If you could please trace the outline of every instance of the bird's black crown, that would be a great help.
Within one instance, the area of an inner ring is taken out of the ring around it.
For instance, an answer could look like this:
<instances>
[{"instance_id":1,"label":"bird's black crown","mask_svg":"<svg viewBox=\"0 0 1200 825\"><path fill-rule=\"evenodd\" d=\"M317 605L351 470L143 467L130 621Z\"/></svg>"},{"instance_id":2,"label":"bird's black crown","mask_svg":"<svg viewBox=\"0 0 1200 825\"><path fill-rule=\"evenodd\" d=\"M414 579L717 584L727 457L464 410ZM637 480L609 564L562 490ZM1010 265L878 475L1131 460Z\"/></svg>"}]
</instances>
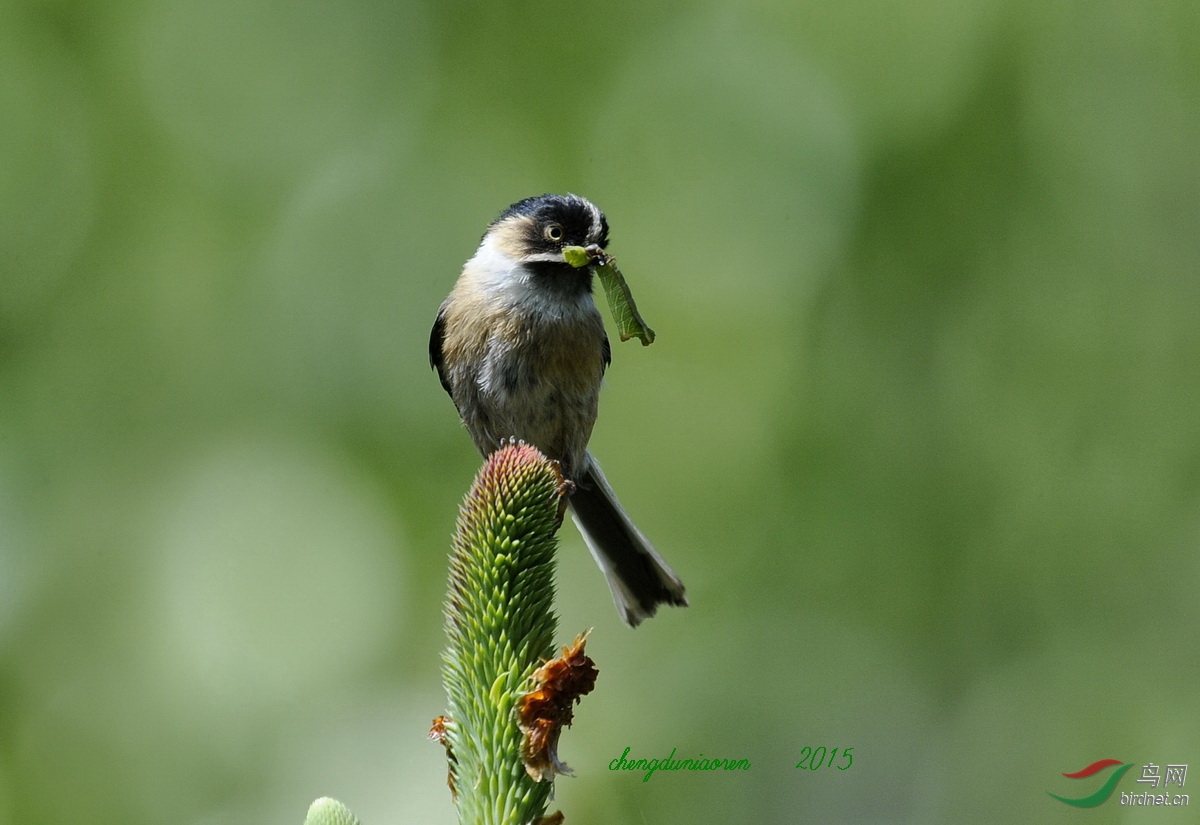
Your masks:
<instances>
[{"instance_id":1,"label":"bird's black crown","mask_svg":"<svg viewBox=\"0 0 1200 825\"><path fill-rule=\"evenodd\" d=\"M514 217L530 218L532 222L529 240L531 244L549 249L569 245L597 244L603 249L608 243L608 224L602 211L585 198L572 194L561 195L544 194L521 200L511 205L494 220L488 229ZM546 228L555 223L562 229L561 237L553 240L545 236Z\"/></svg>"}]
</instances>

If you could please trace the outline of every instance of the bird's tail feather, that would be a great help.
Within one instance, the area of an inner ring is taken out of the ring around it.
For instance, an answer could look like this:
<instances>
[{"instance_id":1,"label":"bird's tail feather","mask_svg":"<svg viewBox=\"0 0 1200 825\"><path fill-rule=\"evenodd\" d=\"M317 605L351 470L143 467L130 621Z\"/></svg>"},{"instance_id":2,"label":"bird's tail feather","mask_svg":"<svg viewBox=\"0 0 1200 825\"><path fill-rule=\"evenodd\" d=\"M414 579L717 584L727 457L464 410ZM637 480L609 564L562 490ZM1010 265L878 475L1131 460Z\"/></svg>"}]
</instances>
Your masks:
<instances>
[{"instance_id":1,"label":"bird's tail feather","mask_svg":"<svg viewBox=\"0 0 1200 825\"><path fill-rule=\"evenodd\" d=\"M587 469L576 481L576 488L569 501L573 519L595 559L605 574L618 609L626 623L633 626L654 615L659 604L687 606L684 585L625 513L595 459L589 454L586 463Z\"/></svg>"}]
</instances>

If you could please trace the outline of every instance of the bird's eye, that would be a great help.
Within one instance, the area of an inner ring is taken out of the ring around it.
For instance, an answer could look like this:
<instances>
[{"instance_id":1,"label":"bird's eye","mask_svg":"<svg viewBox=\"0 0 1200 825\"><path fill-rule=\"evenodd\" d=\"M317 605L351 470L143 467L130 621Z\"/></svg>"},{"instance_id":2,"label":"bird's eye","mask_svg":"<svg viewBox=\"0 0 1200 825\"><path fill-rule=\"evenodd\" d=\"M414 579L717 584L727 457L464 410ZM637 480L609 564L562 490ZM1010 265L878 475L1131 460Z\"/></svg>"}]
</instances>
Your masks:
<instances>
[{"instance_id":1,"label":"bird's eye","mask_svg":"<svg viewBox=\"0 0 1200 825\"><path fill-rule=\"evenodd\" d=\"M545 239L555 242L561 241L564 236L563 228L559 225L555 223L551 223L545 227L544 232Z\"/></svg>"}]
</instances>

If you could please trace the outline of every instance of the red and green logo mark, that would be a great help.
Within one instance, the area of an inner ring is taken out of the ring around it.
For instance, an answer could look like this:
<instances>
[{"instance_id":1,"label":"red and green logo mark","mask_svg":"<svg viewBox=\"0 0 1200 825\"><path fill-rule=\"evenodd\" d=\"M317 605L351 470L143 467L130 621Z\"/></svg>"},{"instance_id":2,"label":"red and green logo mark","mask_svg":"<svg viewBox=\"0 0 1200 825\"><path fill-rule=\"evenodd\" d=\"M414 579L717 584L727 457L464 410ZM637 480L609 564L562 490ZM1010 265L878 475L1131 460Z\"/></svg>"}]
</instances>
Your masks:
<instances>
[{"instance_id":1,"label":"red and green logo mark","mask_svg":"<svg viewBox=\"0 0 1200 825\"><path fill-rule=\"evenodd\" d=\"M1073 773L1064 773L1063 776L1072 779L1081 779L1091 777L1113 766L1118 766L1098 790L1091 794L1080 798L1070 798L1047 792L1053 797L1069 805L1080 808L1088 808L1100 805L1110 797L1119 781L1133 763L1123 763L1119 760L1111 759L1105 759L1094 762L1081 770Z\"/></svg>"}]
</instances>

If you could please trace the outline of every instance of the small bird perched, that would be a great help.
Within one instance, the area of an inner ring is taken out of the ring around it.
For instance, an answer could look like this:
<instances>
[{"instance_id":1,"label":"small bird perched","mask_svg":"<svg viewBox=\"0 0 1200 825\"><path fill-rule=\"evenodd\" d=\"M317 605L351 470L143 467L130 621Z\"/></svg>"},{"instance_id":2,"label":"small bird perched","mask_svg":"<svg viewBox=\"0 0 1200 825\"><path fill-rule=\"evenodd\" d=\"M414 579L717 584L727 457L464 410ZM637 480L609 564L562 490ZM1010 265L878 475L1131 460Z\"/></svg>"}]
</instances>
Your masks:
<instances>
[{"instance_id":1,"label":"small bird perched","mask_svg":"<svg viewBox=\"0 0 1200 825\"><path fill-rule=\"evenodd\" d=\"M625 513L596 461L586 449L597 415L600 382L611 359L610 344L592 296L593 266L567 262L564 247L585 247L592 262L607 261L608 224L601 210L581 196L548 194L515 202L490 224L474 256L465 265L455 287L439 309L429 341L430 360L479 451L486 457L511 437L522 440L559 462L564 476L575 484L568 503L576 524L605 575L622 618L632 627L654 614L659 604L687 605L683 584Z\"/></svg>"}]
</instances>

